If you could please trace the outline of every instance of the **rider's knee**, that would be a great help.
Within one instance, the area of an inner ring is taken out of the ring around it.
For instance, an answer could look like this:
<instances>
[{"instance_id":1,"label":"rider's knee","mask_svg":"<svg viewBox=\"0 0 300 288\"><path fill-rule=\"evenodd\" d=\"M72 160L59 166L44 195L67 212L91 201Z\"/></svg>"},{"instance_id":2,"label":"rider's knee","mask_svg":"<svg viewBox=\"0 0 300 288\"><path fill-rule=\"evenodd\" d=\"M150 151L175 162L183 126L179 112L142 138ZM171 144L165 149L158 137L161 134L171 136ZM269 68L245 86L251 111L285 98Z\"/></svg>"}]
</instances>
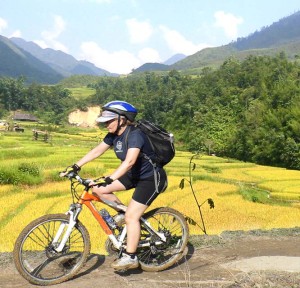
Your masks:
<instances>
[{"instance_id":1,"label":"rider's knee","mask_svg":"<svg viewBox=\"0 0 300 288\"><path fill-rule=\"evenodd\" d=\"M140 218L135 215L131 213L128 213L128 211L126 211L125 216L125 220L126 224L130 224L132 223L139 222Z\"/></svg>"}]
</instances>

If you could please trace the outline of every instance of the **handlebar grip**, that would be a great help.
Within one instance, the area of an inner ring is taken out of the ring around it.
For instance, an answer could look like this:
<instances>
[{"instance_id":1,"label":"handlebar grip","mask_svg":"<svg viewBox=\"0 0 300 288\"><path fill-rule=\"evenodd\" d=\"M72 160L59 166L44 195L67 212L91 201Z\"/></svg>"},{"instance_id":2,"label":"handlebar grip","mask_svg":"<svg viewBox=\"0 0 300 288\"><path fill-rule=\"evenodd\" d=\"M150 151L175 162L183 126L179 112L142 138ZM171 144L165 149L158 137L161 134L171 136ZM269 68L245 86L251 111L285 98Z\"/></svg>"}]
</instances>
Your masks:
<instances>
[{"instance_id":1,"label":"handlebar grip","mask_svg":"<svg viewBox=\"0 0 300 288\"><path fill-rule=\"evenodd\" d=\"M73 171L68 172L64 171L60 172L59 175L61 177L65 177L71 179L71 178L75 178L77 174Z\"/></svg>"},{"instance_id":2,"label":"handlebar grip","mask_svg":"<svg viewBox=\"0 0 300 288\"><path fill-rule=\"evenodd\" d=\"M73 171L72 171L68 173L67 173L65 177L70 178L68 179L74 178L78 175Z\"/></svg>"}]
</instances>

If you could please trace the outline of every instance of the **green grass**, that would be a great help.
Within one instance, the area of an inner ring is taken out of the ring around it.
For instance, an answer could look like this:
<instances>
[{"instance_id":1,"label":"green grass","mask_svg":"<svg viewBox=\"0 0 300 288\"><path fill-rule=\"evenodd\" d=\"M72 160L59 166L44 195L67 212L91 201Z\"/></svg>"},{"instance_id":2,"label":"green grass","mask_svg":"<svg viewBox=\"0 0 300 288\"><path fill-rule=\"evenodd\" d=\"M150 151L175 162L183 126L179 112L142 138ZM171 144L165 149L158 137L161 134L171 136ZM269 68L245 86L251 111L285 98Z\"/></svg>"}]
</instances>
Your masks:
<instances>
[{"instance_id":1,"label":"green grass","mask_svg":"<svg viewBox=\"0 0 300 288\"><path fill-rule=\"evenodd\" d=\"M71 91L73 97L78 100L80 100L88 97L95 94L95 89L91 88L84 87L80 87L78 88L69 88L67 89Z\"/></svg>"},{"instance_id":2,"label":"green grass","mask_svg":"<svg viewBox=\"0 0 300 288\"><path fill-rule=\"evenodd\" d=\"M33 163L21 163L17 166L13 166L11 165L5 166L1 166L0 171L0 184L6 184L21 185L19 184L34 185L40 184L43 182L43 178L41 174L37 165Z\"/></svg>"},{"instance_id":3,"label":"green grass","mask_svg":"<svg viewBox=\"0 0 300 288\"><path fill-rule=\"evenodd\" d=\"M239 192L243 197L244 199L252 202L257 203L271 204L275 202L276 201L271 200L269 196L270 196L268 192L264 190L258 189L254 187L251 187L244 185L240 188Z\"/></svg>"}]
</instances>

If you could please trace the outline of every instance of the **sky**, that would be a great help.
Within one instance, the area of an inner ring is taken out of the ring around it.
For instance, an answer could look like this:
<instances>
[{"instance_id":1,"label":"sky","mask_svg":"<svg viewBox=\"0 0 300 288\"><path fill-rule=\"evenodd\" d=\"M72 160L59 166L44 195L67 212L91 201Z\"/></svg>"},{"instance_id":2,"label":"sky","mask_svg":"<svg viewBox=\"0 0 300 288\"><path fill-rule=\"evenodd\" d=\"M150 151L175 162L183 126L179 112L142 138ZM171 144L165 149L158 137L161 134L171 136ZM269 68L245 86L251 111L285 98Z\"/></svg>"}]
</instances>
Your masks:
<instances>
[{"instance_id":1,"label":"sky","mask_svg":"<svg viewBox=\"0 0 300 288\"><path fill-rule=\"evenodd\" d=\"M0 0L0 35L7 37L18 37L28 41L32 41L44 48L50 48L68 53L78 60L86 60L101 68L113 73L126 74L146 63L152 62L163 63L175 54L191 55L207 47L215 47L228 44L240 37L244 37L300 10L300 0L294 0L161 0Z\"/></svg>"}]
</instances>

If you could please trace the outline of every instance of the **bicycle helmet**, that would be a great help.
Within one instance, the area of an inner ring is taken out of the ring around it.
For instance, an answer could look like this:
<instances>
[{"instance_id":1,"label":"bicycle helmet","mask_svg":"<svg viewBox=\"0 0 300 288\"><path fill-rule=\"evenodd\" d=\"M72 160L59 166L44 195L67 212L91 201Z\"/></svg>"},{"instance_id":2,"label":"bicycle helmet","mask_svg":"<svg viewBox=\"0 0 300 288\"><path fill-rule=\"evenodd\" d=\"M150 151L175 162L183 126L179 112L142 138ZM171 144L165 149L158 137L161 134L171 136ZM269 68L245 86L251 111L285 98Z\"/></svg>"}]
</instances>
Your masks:
<instances>
[{"instance_id":1,"label":"bicycle helmet","mask_svg":"<svg viewBox=\"0 0 300 288\"><path fill-rule=\"evenodd\" d=\"M118 118L118 115L126 117L129 121L133 122L138 112L138 110L132 105L124 101L120 101L116 100L118 101L112 101L108 103L107 103L102 107L102 111L103 111L101 115L97 120L97 122L104 122L108 121L112 119Z\"/></svg>"}]
</instances>

